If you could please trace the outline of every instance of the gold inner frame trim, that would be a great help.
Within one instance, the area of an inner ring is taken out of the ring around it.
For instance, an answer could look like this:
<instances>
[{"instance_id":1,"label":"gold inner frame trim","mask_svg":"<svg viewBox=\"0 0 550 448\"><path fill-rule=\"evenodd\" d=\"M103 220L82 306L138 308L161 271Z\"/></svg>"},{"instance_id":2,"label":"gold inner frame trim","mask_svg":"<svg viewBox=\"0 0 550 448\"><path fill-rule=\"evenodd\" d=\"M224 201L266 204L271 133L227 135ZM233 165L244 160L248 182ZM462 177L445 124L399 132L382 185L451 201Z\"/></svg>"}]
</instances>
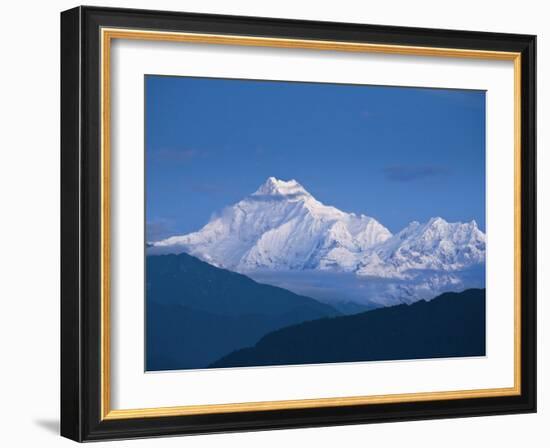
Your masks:
<instances>
[{"instance_id":1,"label":"gold inner frame trim","mask_svg":"<svg viewBox=\"0 0 550 448\"><path fill-rule=\"evenodd\" d=\"M164 32L133 29L101 28L101 37L101 226L101 381L101 420L193 415L238 412L293 409L423 401L494 397L521 395L521 95L521 53L463 49L378 44L296 39L291 39L175 32ZM235 403L130 409L111 409L110 324L110 181L110 128L111 124L110 109L110 51L112 39L122 39L265 47L405 55L500 60L513 61L514 65L514 281L514 387L396 394Z\"/></svg>"}]
</instances>

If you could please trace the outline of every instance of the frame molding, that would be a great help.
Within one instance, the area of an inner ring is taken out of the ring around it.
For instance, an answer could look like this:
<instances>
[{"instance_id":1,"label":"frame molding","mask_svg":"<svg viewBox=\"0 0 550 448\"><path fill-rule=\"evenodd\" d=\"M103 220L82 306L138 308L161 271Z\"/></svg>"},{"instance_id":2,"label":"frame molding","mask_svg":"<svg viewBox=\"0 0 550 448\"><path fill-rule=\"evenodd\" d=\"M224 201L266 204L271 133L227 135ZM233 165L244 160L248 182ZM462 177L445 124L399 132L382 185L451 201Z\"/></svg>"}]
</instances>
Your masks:
<instances>
[{"instance_id":1,"label":"frame molding","mask_svg":"<svg viewBox=\"0 0 550 448\"><path fill-rule=\"evenodd\" d=\"M62 13L61 41L62 63L62 328L61 336L62 348L62 435L78 441L174 434L330 425L336 424L535 411L536 354L535 283L536 268L535 239L535 36L530 36L253 18L101 8L80 7ZM509 388L266 402L119 410L110 409L110 148L110 44L113 39L162 40L252 46L508 60L514 61L515 147L515 346L514 387Z\"/></svg>"}]
</instances>

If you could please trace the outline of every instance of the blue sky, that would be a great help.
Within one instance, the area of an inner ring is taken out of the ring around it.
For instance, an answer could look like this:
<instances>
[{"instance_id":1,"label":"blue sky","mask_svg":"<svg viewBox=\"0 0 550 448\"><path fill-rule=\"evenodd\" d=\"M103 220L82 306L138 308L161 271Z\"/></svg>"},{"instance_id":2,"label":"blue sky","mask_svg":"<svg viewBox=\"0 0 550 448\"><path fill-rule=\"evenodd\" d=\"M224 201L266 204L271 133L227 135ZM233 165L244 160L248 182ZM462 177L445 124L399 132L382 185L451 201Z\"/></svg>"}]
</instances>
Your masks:
<instances>
[{"instance_id":1,"label":"blue sky","mask_svg":"<svg viewBox=\"0 0 550 448\"><path fill-rule=\"evenodd\" d=\"M476 220L481 229L485 230L485 92L477 91L327 84L153 76L148 74L145 78L146 110L146 200L147 238L152 240L197 230L205 224L214 213L252 193L271 175L284 180L296 179L320 201L347 211L373 216L394 233L414 220L423 222L436 215L451 221Z\"/></svg>"}]
</instances>

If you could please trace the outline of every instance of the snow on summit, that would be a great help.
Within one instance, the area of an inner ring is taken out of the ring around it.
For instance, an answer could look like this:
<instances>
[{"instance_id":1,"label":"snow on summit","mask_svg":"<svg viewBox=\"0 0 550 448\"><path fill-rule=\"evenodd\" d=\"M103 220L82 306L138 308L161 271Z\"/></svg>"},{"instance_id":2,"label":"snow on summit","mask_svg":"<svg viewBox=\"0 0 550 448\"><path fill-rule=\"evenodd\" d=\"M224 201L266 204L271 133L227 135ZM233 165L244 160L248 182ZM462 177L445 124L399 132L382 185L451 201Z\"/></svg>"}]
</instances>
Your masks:
<instances>
[{"instance_id":1,"label":"snow on summit","mask_svg":"<svg viewBox=\"0 0 550 448\"><path fill-rule=\"evenodd\" d=\"M467 223L450 223L437 216L424 224L413 222L404 229L378 246L367 252L358 265L357 274L393 278L405 278L410 277L412 271L419 270L450 271L458 271L485 262L485 234L479 230L475 221Z\"/></svg>"},{"instance_id":2,"label":"snow on summit","mask_svg":"<svg viewBox=\"0 0 550 448\"><path fill-rule=\"evenodd\" d=\"M395 235L372 217L347 213L318 201L296 180L283 181L270 176L255 192L229 207L196 232L151 243L149 253L175 253L186 252L216 266L242 272L266 270L284 271L303 270L320 270L340 272L353 272L358 275L392 278L406 278L413 270L438 270L452 272L483 262L485 255L485 234L479 230L475 221L468 223L449 223L441 218L433 218L426 224L414 222Z\"/></svg>"},{"instance_id":3,"label":"snow on summit","mask_svg":"<svg viewBox=\"0 0 550 448\"><path fill-rule=\"evenodd\" d=\"M291 180L287 181L279 180L274 177L269 177L264 184L261 185L253 194L253 196L269 195L278 196L283 196L306 195L311 196L304 188L304 187L295 180Z\"/></svg>"}]
</instances>

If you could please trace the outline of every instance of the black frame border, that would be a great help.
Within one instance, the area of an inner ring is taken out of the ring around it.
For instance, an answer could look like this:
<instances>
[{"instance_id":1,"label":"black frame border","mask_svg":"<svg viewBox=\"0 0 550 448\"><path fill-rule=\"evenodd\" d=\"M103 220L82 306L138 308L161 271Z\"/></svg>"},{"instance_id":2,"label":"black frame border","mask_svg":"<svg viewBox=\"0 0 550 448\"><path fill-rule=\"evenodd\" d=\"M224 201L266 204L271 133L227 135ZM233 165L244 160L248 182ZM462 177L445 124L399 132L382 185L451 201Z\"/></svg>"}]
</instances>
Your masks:
<instances>
[{"instance_id":1,"label":"black frame border","mask_svg":"<svg viewBox=\"0 0 550 448\"><path fill-rule=\"evenodd\" d=\"M61 435L76 441L82 441L306 427L536 412L536 106L536 36L527 35L414 28L371 25L156 11L81 6L61 13ZM262 37L323 40L513 52L521 52L521 395L496 397L331 407L112 420L101 420L101 318L101 244L100 121L101 87L100 31L101 27L242 35Z\"/></svg>"}]
</instances>

